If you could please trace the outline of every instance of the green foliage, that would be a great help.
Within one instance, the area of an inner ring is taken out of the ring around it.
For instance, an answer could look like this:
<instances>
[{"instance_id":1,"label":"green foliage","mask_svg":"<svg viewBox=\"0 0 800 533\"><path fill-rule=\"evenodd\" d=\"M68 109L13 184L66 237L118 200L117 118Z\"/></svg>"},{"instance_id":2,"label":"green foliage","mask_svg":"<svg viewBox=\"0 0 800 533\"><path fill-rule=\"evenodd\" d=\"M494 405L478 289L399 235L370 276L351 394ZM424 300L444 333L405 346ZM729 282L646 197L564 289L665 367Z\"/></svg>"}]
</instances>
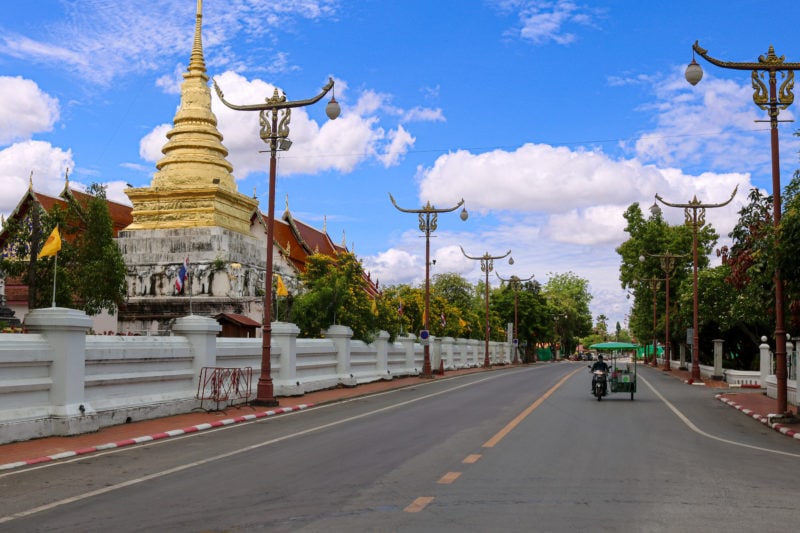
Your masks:
<instances>
[{"instance_id":1,"label":"green foliage","mask_svg":"<svg viewBox=\"0 0 800 533\"><path fill-rule=\"evenodd\" d=\"M94 196L80 210L84 230L78 230L74 240L76 251L73 265L80 265L73 277L76 295L81 300L84 311L90 315L98 314L104 309L115 312L125 295L125 283L126 267L121 253L113 238L113 222L107 205L105 191L101 186L93 185L88 192Z\"/></svg>"},{"instance_id":2,"label":"green foliage","mask_svg":"<svg viewBox=\"0 0 800 533\"><path fill-rule=\"evenodd\" d=\"M381 326L379 318L384 317L388 322L391 313L386 303L380 299L373 301L366 292L366 282L363 268L354 255L349 253L341 253L335 258L321 254L314 254L307 259L307 271L302 276L305 292L294 299L291 312L291 320L301 329L301 336L310 337L317 337L331 325L342 324L352 328L354 338L370 343ZM385 324L391 330L391 324Z\"/></svg>"},{"instance_id":3,"label":"green foliage","mask_svg":"<svg viewBox=\"0 0 800 533\"><path fill-rule=\"evenodd\" d=\"M552 321L552 339L563 347L563 353L567 354L572 353L580 337L588 335L592 332L592 317L589 307L592 297L588 290L588 280L581 278L572 272L560 274L549 274L550 278L543 288L544 296L547 302L548 314Z\"/></svg>"},{"instance_id":4,"label":"green foliage","mask_svg":"<svg viewBox=\"0 0 800 533\"><path fill-rule=\"evenodd\" d=\"M777 259L782 278L785 284L785 295L787 299L790 319L788 323L794 331L800 330L800 262L797 258L798 250L800 250L800 170L796 170L793 178L784 191L783 200L784 211L782 215L779 234Z\"/></svg>"},{"instance_id":5,"label":"green foliage","mask_svg":"<svg viewBox=\"0 0 800 533\"><path fill-rule=\"evenodd\" d=\"M520 283L519 289L516 293L517 301L517 337L521 346L525 345L530 352L537 343L545 341L550 328L549 309L538 281L532 280ZM500 288L492 291L491 302L492 312L498 315L503 323L514 323L514 303L515 293L513 284L502 282Z\"/></svg>"},{"instance_id":6,"label":"green foliage","mask_svg":"<svg viewBox=\"0 0 800 533\"><path fill-rule=\"evenodd\" d=\"M94 196L84 205L70 204L68 211L56 206L48 213L40 209L29 212L21 220L9 220L4 231L7 248L11 253L0 262L0 268L12 276L20 276L29 289L29 308L50 307L54 301L57 306L80 308L91 316L105 309L113 313L125 297L125 266L120 252L113 239L113 227L103 187L93 184L87 192ZM62 247L57 256L38 259L37 255L46 238L58 225L62 240ZM56 269L56 295L53 299L54 268Z\"/></svg>"}]
</instances>

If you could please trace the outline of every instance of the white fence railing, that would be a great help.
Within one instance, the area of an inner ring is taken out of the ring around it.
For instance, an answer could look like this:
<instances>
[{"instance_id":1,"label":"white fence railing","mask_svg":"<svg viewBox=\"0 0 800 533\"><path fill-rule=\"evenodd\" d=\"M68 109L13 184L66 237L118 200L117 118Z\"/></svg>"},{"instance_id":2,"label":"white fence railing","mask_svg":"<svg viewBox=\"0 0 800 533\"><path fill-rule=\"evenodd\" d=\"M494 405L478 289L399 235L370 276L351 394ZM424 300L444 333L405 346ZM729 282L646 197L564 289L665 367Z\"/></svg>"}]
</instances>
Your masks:
<instances>
[{"instance_id":1,"label":"white fence railing","mask_svg":"<svg viewBox=\"0 0 800 533\"><path fill-rule=\"evenodd\" d=\"M188 412L200 405L197 393L203 368L253 368L256 380L261 367L262 340L258 338L217 338L220 327L213 319L196 316L183 317L176 321L172 336L125 336L87 335L92 320L80 311L61 308L36 309L26 316L27 334L0 334L0 443L54 435L67 435L96 430L109 425ZM419 374L423 366L423 348L413 336L401 337L390 343L388 334L382 332L371 345L352 339L352 332L347 326L330 326L322 339L297 339L299 329L293 324L273 322L270 365L275 396L298 396L304 393L342 385L351 386L372 381ZM462 368L483 365L484 341L435 337L430 347L431 365L434 370ZM491 364L506 364L511 352L507 343L491 342L489 357Z\"/></svg>"}]
</instances>

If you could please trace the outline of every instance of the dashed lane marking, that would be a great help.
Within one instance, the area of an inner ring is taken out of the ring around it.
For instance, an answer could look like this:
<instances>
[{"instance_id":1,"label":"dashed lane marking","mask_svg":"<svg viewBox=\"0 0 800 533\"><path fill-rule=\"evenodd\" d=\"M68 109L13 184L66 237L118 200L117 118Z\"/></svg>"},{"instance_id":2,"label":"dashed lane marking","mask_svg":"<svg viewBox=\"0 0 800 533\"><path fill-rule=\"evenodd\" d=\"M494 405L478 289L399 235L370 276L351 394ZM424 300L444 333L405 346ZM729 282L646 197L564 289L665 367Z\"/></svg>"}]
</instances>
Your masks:
<instances>
[{"instance_id":1,"label":"dashed lane marking","mask_svg":"<svg viewBox=\"0 0 800 533\"><path fill-rule=\"evenodd\" d=\"M461 476L461 472L448 472L438 480L437 484L451 484Z\"/></svg>"},{"instance_id":2,"label":"dashed lane marking","mask_svg":"<svg viewBox=\"0 0 800 533\"><path fill-rule=\"evenodd\" d=\"M483 444L483 448L492 448L498 443L531 413L537 408L565 382L581 369L577 369L564 377L521 413L510 422L490 439L490 440Z\"/></svg>"},{"instance_id":3,"label":"dashed lane marking","mask_svg":"<svg viewBox=\"0 0 800 533\"><path fill-rule=\"evenodd\" d=\"M479 454L469 454L462 462L462 463L467 464L473 464L477 462L482 456Z\"/></svg>"},{"instance_id":4,"label":"dashed lane marking","mask_svg":"<svg viewBox=\"0 0 800 533\"><path fill-rule=\"evenodd\" d=\"M416 513L421 511L425 509L434 499L433 497L418 497L409 505L404 509L405 512L412 513Z\"/></svg>"}]
</instances>

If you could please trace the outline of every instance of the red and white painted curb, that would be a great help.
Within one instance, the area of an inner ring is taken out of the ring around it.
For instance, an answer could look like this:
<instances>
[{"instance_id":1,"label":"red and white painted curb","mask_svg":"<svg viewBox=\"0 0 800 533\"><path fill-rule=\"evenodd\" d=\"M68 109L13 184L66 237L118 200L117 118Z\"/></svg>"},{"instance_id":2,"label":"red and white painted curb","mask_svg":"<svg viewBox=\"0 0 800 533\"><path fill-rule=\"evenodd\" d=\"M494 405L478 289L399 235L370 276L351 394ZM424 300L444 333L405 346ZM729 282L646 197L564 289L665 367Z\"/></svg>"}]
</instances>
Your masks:
<instances>
[{"instance_id":1,"label":"red and white painted curb","mask_svg":"<svg viewBox=\"0 0 800 533\"><path fill-rule=\"evenodd\" d=\"M184 435L258 419L307 409L316 406L310 403L250 414L188 427L124 440L80 449L37 458L4 464L0 464L0 471L58 460L87 454L102 451Z\"/></svg>"},{"instance_id":2,"label":"red and white painted curb","mask_svg":"<svg viewBox=\"0 0 800 533\"><path fill-rule=\"evenodd\" d=\"M735 408L745 414L758 421L783 434L798 440L800 440L800 432L794 430L780 423L770 421L768 416L757 413L750 409L745 408L731 399L725 398L723 394L719 394L715 397L724 403L725 403Z\"/></svg>"}]
</instances>

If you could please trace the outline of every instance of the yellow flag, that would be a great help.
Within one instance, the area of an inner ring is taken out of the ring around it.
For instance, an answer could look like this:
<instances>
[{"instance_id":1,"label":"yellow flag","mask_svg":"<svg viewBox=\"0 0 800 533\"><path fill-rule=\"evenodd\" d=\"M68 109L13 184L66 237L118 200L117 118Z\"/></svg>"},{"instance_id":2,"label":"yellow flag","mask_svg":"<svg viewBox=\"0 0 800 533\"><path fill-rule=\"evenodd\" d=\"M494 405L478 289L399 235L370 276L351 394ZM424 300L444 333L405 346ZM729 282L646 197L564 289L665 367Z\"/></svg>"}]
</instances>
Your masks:
<instances>
[{"instance_id":1,"label":"yellow flag","mask_svg":"<svg viewBox=\"0 0 800 533\"><path fill-rule=\"evenodd\" d=\"M282 279L281 275L277 275L277 293L276 291L277 296L284 297L289 295L288 290Z\"/></svg>"},{"instance_id":2,"label":"yellow flag","mask_svg":"<svg viewBox=\"0 0 800 533\"><path fill-rule=\"evenodd\" d=\"M371 311L374 315L378 315L379 314L377 306L377 302L375 298L374 300L373 298L371 307Z\"/></svg>"},{"instance_id":3,"label":"yellow flag","mask_svg":"<svg viewBox=\"0 0 800 533\"><path fill-rule=\"evenodd\" d=\"M465 327L467 324L463 319L459 318L459 324L461 328Z\"/></svg>"},{"instance_id":4,"label":"yellow flag","mask_svg":"<svg viewBox=\"0 0 800 533\"><path fill-rule=\"evenodd\" d=\"M56 226L51 233L42 247L37 257L40 259L44 257L53 256L57 254L61 249L61 240L58 228L58 226Z\"/></svg>"}]
</instances>

